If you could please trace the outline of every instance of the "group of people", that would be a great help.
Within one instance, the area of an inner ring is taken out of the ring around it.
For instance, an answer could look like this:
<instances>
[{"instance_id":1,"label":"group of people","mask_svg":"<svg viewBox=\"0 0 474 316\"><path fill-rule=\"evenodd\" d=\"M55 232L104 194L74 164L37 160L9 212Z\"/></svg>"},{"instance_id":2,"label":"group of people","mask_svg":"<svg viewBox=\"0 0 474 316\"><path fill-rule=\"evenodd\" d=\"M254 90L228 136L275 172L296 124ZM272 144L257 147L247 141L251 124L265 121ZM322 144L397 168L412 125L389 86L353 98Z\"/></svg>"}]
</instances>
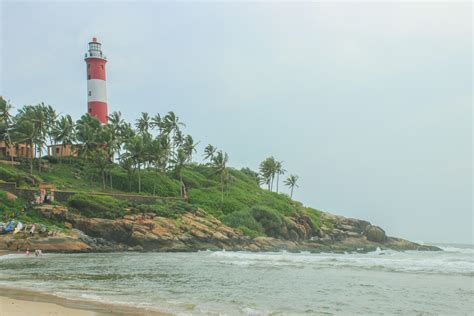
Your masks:
<instances>
[{"instance_id":1,"label":"group of people","mask_svg":"<svg viewBox=\"0 0 474 316\"><path fill-rule=\"evenodd\" d=\"M42 250L40 249L35 249L35 253L34 251L36 257L42 256L43 254ZM25 253L28 257L30 254L30 252L28 247Z\"/></svg>"}]
</instances>

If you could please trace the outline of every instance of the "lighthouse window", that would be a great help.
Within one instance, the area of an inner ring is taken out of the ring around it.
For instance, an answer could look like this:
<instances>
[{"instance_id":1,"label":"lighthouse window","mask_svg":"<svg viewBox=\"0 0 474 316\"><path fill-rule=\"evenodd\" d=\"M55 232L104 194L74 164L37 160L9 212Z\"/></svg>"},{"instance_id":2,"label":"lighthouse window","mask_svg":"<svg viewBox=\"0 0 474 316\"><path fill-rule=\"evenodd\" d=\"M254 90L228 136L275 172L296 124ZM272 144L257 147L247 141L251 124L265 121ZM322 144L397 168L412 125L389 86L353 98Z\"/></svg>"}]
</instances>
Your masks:
<instances>
[{"instance_id":1,"label":"lighthouse window","mask_svg":"<svg viewBox=\"0 0 474 316\"><path fill-rule=\"evenodd\" d=\"M104 69L104 65L100 65L102 70Z\"/></svg>"},{"instance_id":2,"label":"lighthouse window","mask_svg":"<svg viewBox=\"0 0 474 316\"><path fill-rule=\"evenodd\" d=\"M91 75L88 75L88 80L91 79Z\"/></svg>"},{"instance_id":3,"label":"lighthouse window","mask_svg":"<svg viewBox=\"0 0 474 316\"><path fill-rule=\"evenodd\" d=\"M90 92L89 90L88 95L91 96L91 91Z\"/></svg>"}]
</instances>

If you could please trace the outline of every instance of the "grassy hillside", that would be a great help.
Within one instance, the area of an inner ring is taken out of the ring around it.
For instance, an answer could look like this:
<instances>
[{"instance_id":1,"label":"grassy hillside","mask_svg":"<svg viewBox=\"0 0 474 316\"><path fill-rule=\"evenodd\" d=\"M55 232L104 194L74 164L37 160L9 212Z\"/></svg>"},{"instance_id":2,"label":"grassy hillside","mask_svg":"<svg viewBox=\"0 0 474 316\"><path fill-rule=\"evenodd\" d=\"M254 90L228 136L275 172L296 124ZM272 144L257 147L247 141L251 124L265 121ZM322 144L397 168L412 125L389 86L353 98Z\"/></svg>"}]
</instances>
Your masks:
<instances>
[{"instance_id":1,"label":"grassy hillside","mask_svg":"<svg viewBox=\"0 0 474 316\"><path fill-rule=\"evenodd\" d=\"M77 194L68 201L68 206L89 217L115 218L128 214L147 212L152 212L164 217L173 217L182 212L200 208L213 215L228 225L239 229L251 236L267 236L288 238L289 226L294 225L291 219L300 216L308 216L316 228L324 224L330 226L330 222L322 223L319 211L305 207L301 203L291 200L289 195L266 191L258 185L256 173L248 169L238 170L229 168L230 176L224 191L224 202L221 204L221 189L219 177L212 168L205 165L192 164L182 169L182 178L188 190L189 201L161 201L151 205L139 205L129 202L119 201L108 196L92 197L86 194ZM110 170L112 189L110 189L110 176L107 180L109 188L104 191L97 171L86 167L78 160L71 163L48 163L41 173L35 172L32 177L28 173L28 167L25 163L19 166L0 165L0 181L15 181L22 187L35 186L32 181L52 183L60 190L73 190L84 193L91 192L136 193L138 178L136 173L131 175L130 180L126 172L116 165ZM142 195L180 196L180 184L172 171L164 173L153 170L141 170ZM0 193L0 211L5 216L6 212L20 208L22 204L7 202L5 196Z\"/></svg>"}]
</instances>

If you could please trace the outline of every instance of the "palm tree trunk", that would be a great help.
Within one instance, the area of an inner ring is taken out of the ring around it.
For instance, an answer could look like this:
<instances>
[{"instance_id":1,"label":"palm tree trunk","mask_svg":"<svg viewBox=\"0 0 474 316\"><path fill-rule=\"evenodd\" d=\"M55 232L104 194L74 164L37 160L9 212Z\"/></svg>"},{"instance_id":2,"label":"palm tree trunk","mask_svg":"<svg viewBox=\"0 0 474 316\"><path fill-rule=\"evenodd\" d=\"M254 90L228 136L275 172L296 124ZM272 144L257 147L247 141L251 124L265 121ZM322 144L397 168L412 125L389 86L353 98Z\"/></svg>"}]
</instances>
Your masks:
<instances>
[{"instance_id":1,"label":"palm tree trunk","mask_svg":"<svg viewBox=\"0 0 474 316\"><path fill-rule=\"evenodd\" d=\"M294 187L292 185L291 189L291 193L290 197L292 200L293 191Z\"/></svg>"},{"instance_id":2,"label":"palm tree trunk","mask_svg":"<svg viewBox=\"0 0 474 316\"><path fill-rule=\"evenodd\" d=\"M38 168L39 173L41 173L41 162L42 150L42 146L38 146L39 152Z\"/></svg>"},{"instance_id":3,"label":"palm tree trunk","mask_svg":"<svg viewBox=\"0 0 474 316\"><path fill-rule=\"evenodd\" d=\"M110 169L109 173L110 183L110 189L113 190L113 184L112 173Z\"/></svg>"},{"instance_id":4,"label":"palm tree trunk","mask_svg":"<svg viewBox=\"0 0 474 316\"><path fill-rule=\"evenodd\" d=\"M223 208L224 196L224 177L222 173L221 178L221 212Z\"/></svg>"},{"instance_id":5,"label":"palm tree trunk","mask_svg":"<svg viewBox=\"0 0 474 316\"><path fill-rule=\"evenodd\" d=\"M63 155L64 145L63 143L59 146L61 146L61 150L59 160L60 165L62 163Z\"/></svg>"},{"instance_id":6,"label":"palm tree trunk","mask_svg":"<svg viewBox=\"0 0 474 316\"><path fill-rule=\"evenodd\" d=\"M276 191L277 194L279 190L279 172L277 175Z\"/></svg>"},{"instance_id":7,"label":"palm tree trunk","mask_svg":"<svg viewBox=\"0 0 474 316\"><path fill-rule=\"evenodd\" d=\"M140 163L138 166L138 183L139 193L141 193L141 183L140 168Z\"/></svg>"},{"instance_id":8,"label":"palm tree trunk","mask_svg":"<svg viewBox=\"0 0 474 316\"><path fill-rule=\"evenodd\" d=\"M102 170L102 179L103 185L103 189L104 191L106 187L105 174L105 170Z\"/></svg>"},{"instance_id":9,"label":"palm tree trunk","mask_svg":"<svg viewBox=\"0 0 474 316\"><path fill-rule=\"evenodd\" d=\"M33 143L31 140L30 145L30 175L34 174L33 173L33 158L34 160L33 156L34 154L33 147Z\"/></svg>"},{"instance_id":10,"label":"palm tree trunk","mask_svg":"<svg viewBox=\"0 0 474 316\"><path fill-rule=\"evenodd\" d=\"M9 143L10 151L10 155L11 163L12 167L14 164L14 160L12 147L13 147L11 143Z\"/></svg>"}]
</instances>

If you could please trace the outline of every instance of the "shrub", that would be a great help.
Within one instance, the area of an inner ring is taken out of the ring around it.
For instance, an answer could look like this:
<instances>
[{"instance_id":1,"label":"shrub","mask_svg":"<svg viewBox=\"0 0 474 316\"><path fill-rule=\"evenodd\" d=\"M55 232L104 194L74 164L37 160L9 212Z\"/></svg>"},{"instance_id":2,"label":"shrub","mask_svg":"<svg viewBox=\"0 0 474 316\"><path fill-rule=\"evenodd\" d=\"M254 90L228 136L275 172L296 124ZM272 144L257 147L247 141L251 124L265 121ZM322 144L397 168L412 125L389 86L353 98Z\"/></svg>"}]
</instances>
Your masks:
<instances>
[{"instance_id":1,"label":"shrub","mask_svg":"<svg viewBox=\"0 0 474 316\"><path fill-rule=\"evenodd\" d=\"M229 226L236 228L238 228L244 232L244 234L249 235L249 233L259 235L263 234L263 228L261 224L253 217L249 210L240 210L242 211L234 212L229 214L224 217L224 223Z\"/></svg>"},{"instance_id":2,"label":"shrub","mask_svg":"<svg viewBox=\"0 0 474 316\"><path fill-rule=\"evenodd\" d=\"M125 215L125 211L123 207L123 203L111 197L107 196L103 196L89 195L80 193L72 196L68 199L68 205L73 208L80 212L83 216L90 217L97 217L101 218L114 219Z\"/></svg>"},{"instance_id":3,"label":"shrub","mask_svg":"<svg viewBox=\"0 0 474 316\"><path fill-rule=\"evenodd\" d=\"M262 227L265 234L271 237L286 237L287 231L284 218L281 214L276 211L265 206L257 206L251 209L251 213L254 219L259 222Z\"/></svg>"},{"instance_id":4,"label":"shrub","mask_svg":"<svg viewBox=\"0 0 474 316\"><path fill-rule=\"evenodd\" d=\"M0 179L8 182L12 182L16 181L17 177L17 172L9 168L8 168L1 166L0 167Z\"/></svg>"}]
</instances>

